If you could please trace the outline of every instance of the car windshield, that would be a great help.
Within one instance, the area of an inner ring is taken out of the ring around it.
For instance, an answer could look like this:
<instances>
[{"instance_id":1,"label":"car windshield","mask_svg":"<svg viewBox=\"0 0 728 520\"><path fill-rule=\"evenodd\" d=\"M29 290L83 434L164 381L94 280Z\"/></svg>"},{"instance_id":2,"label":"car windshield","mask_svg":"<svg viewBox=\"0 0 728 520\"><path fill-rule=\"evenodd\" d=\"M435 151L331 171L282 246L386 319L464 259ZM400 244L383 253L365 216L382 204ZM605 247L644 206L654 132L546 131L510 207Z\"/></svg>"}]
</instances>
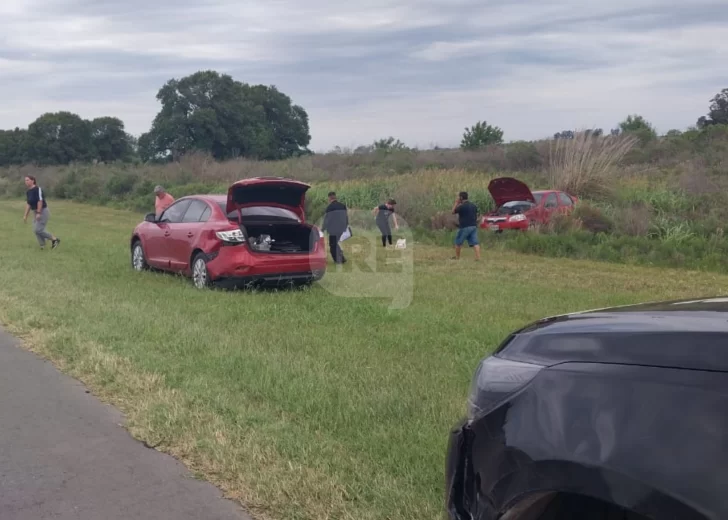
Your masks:
<instances>
[{"instance_id":1,"label":"car windshield","mask_svg":"<svg viewBox=\"0 0 728 520\"><path fill-rule=\"evenodd\" d=\"M281 208L265 206L258 206L256 207L241 208L241 211L243 218L249 218L271 220L284 220L288 221L293 220L300 222L299 217L293 212L289 210ZM236 210L227 214L228 219L237 221L238 217L238 212ZM226 211L226 202L220 202L218 204L224 214Z\"/></svg>"},{"instance_id":2,"label":"car windshield","mask_svg":"<svg viewBox=\"0 0 728 520\"><path fill-rule=\"evenodd\" d=\"M534 205L533 203L526 201L510 201L503 204L498 210L498 215L510 215L524 212L532 208Z\"/></svg>"},{"instance_id":3,"label":"car windshield","mask_svg":"<svg viewBox=\"0 0 728 520\"><path fill-rule=\"evenodd\" d=\"M543 197L543 193L541 192L535 192L533 194L535 201L536 205L538 205Z\"/></svg>"}]
</instances>

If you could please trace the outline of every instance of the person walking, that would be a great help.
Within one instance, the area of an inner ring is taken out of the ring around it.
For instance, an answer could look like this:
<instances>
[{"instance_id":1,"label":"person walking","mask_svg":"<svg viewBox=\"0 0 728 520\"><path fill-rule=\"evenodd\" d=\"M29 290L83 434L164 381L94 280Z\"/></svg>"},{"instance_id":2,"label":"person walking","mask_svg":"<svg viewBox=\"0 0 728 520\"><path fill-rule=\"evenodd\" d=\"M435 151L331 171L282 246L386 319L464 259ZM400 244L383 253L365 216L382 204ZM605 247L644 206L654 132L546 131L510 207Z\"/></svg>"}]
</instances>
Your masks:
<instances>
[{"instance_id":1,"label":"person walking","mask_svg":"<svg viewBox=\"0 0 728 520\"><path fill-rule=\"evenodd\" d=\"M37 179L33 176L29 175L25 177L25 184L27 188L26 195L27 204L23 220L27 222L28 216L32 209L35 213L34 220L34 232L42 251L45 247L46 243L49 239L54 250L60 243L60 239L45 230L48 222L50 214L44 194L41 188L37 184Z\"/></svg>"},{"instance_id":2,"label":"person walking","mask_svg":"<svg viewBox=\"0 0 728 520\"><path fill-rule=\"evenodd\" d=\"M341 237L347 229L349 225L347 207L337 199L336 193L332 191L328 195L329 204L326 209L324 219L322 226L322 232L328 231L329 235L329 243L330 253L333 259L336 264L344 264L346 260L340 247L339 242Z\"/></svg>"},{"instance_id":3,"label":"person walking","mask_svg":"<svg viewBox=\"0 0 728 520\"><path fill-rule=\"evenodd\" d=\"M166 210L175 200L162 186L158 185L154 188L155 200L155 209L156 217L159 218L164 210Z\"/></svg>"},{"instance_id":4,"label":"person walking","mask_svg":"<svg viewBox=\"0 0 728 520\"><path fill-rule=\"evenodd\" d=\"M457 234L455 238L455 255L454 260L459 260L463 243L467 240L469 246L474 248L475 252L476 261L480 260L480 247L477 232L477 206L468 200L468 193L463 191L459 193L458 198L453 206L452 213L458 215L459 218Z\"/></svg>"},{"instance_id":5,"label":"person walking","mask_svg":"<svg viewBox=\"0 0 728 520\"><path fill-rule=\"evenodd\" d=\"M386 203L374 208L373 213L376 217L376 222L381 234L382 246L386 248L387 242L391 247L392 243L392 233L389 221L391 215L395 227L395 231L399 229L395 209L396 201L393 199L389 199Z\"/></svg>"}]
</instances>

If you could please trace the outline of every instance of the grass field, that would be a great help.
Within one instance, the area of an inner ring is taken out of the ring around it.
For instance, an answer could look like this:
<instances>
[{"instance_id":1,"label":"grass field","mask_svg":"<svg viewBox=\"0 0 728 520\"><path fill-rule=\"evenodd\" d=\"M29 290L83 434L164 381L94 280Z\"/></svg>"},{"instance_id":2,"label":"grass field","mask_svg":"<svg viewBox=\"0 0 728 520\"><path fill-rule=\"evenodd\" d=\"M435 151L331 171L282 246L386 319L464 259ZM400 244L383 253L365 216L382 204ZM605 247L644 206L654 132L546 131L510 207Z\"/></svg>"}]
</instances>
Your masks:
<instances>
[{"instance_id":1,"label":"grass field","mask_svg":"<svg viewBox=\"0 0 728 520\"><path fill-rule=\"evenodd\" d=\"M199 292L181 278L133 271L129 267L128 238L140 215L103 208L51 201L50 230L64 239L58 251L38 251L31 224L22 224L23 202L0 202L0 322L27 341L27 345L86 383L94 393L126 412L133 435L171 454L242 502L257 519L442 519L444 455L449 428L462 414L471 376L479 359L494 348L510 330L545 315L653 299L710 296L728 292L728 276L485 252L481 263L472 262L472 252L465 249L461 263L452 263L447 249L414 245L414 300L408 308L392 311L379 299L338 297L318 286L306 291L235 293L216 291Z\"/></svg>"}]
</instances>

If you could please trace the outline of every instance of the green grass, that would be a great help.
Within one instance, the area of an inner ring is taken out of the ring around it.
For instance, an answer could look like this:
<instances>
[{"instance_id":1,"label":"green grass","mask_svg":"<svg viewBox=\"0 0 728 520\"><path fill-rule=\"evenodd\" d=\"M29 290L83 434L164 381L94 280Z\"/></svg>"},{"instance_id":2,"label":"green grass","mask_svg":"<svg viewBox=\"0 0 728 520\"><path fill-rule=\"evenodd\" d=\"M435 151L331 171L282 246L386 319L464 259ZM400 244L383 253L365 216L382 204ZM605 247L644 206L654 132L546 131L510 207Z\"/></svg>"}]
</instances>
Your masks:
<instances>
[{"instance_id":1,"label":"green grass","mask_svg":"<svg viewBox=\"0 0 728 520\"><path fill-rule=\"evenodd\" d=\"M442 519L444 457L448 430L462 414L471 376L479 359L493 349L509 331L544 315L646 300L713 295L728 292L728 276L526 256L505 252L485 252L482 263L472 262L472 251L465 250L460 263L449 262L450 250L414 244L414 300L408 308L390 311L383 299L338 297L315 285L310 291L248 292L197 291L179 277L131 271L127 244L138 214L70 203L52 202L49 229L64 240L59 250L39 252L30 224L22 224L23 202L0 202L0 321L26 340L27 345L88 384L93 392L126 412L132 434L179 458L244 504L258 518L294 519Z\"/></svg>"}]
</instances>

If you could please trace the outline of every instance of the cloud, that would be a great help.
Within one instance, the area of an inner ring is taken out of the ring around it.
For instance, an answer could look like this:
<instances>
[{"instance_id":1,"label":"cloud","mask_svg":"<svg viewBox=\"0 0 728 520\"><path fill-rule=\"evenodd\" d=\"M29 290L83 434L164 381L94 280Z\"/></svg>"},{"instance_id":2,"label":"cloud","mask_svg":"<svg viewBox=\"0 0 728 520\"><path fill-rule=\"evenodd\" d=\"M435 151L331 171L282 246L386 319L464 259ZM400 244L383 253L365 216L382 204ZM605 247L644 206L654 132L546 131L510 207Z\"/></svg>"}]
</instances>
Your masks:
<instances>
[{"instance_id":1,"label":"cloud","mask_svg":"<svg viewBox=\"0 0 728 520\"><path fill-rule=\"evenodd\" d=\"M123 118L132 134L146 131L159 108L154 94L166 81L204 69L214 69L249 83L274 84L309 111L314 150L357 145L392 135L412 145L457 145L465 127L483 119L503 127L507 139L537 139L567 128L599 126L608 131L629 113L640 113L662 130L688 127L707 111L709 99L728 84L728 74L720 64L728 62L728 11L723 0L614 0L609 4L571 0L374 0L355 4L321 0L252 0L242 3L237 0L5 0L0 6L0 95L9 102L0 109L3 127L25 126L44 111L72 110L86 117L113 115Z\"/></svg>"}]
</instances>

